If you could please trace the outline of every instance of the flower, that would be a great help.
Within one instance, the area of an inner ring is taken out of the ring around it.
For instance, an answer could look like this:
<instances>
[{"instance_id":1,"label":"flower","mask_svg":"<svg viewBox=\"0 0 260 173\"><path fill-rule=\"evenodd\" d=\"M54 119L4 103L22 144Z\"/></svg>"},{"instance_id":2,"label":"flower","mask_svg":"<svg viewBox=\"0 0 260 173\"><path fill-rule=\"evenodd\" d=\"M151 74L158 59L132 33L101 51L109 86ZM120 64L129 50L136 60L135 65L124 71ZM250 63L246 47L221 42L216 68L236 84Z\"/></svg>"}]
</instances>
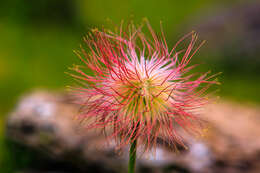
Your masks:
<instances>
[{"instance_id":1,"label":"flower","mask_svg":"<svg viewBox=\"0 0 260 173\"><path fill-rule=\"evenodd\" d=\"M121 147L130 143L137 139L148 148L156 146L158 138L165 139L173 146L180 144L184 146L182 138L178 133L178 128L182 128L189 132L196 134L200 134L201 119L199 115L199 111L202 106L208 102L207 96L204 94L210 85L217 83L206 73L201 75L193 74L187 74L195 65L189 66L190 60L203 43L201 44L192 52L197 36L194 32L189 33L179 40L171 50L168 49L163 32L158 36L147 21L146 25L151 36L151 39L145 35L142 31L143 26L137 27L131 23L124 32L123 24L117 34L110 31L94 29L85 39L86 47L81 46L81 51L75 52L84 64L85 69L77 66L72 69L78 74L71 74L74 78L79 80L82 85L73 89L79 99L77 101L82 107L80 118L87 121L87 128L93 128L104 129L108 132L110 137L119 141L118 146ZM187 48L180 51L176 51L176 47L189 37L192 37Z\"/></svg>"}]
</instances>

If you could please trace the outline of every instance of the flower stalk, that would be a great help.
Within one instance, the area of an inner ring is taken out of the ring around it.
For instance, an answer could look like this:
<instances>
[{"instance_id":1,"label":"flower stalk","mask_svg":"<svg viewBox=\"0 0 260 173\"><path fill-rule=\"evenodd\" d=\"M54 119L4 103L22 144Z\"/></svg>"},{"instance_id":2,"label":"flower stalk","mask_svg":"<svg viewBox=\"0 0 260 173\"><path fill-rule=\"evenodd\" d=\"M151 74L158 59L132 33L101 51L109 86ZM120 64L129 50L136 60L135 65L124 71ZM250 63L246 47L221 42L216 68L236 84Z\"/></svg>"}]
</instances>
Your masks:
<instances>
[{"instance_id":1,"label":"flower stalk","mask_svg":"<svg viewBox=\"0 0 260 173\"><path fill-rule=\"evenodd\" d=\"M136 139L132 142L131 143L129 154L129 158L128 169L128 173L135 173L135 169L136 157L137 143L137 139Z\"/></svg>"}]
</instances>

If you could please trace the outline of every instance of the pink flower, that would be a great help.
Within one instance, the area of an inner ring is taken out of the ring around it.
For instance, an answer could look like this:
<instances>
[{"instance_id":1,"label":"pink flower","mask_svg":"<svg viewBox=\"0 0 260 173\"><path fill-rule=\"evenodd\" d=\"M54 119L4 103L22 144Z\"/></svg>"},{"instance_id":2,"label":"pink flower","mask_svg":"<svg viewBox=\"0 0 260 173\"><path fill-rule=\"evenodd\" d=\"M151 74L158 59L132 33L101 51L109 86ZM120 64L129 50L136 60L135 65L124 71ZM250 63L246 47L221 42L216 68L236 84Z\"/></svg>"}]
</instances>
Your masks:
<instances>
[{"instance_id":1,"label":"pink flower","mask_svg":"<svg viewBox=\"0 0 260 173\"><path fill-rule=\"evenodd\" d=\"M141 31L142 27L136 28L132 23L128 26L125 32L120 27L118 35L109 31L103 31L93 30L84 40L86 44L86 48L82 48L80 52L76 52L84 64L85 69L78 66L72 69L78 73L71 75L80 81L83 86L73 89L78 98L78 103L83 106L80 118L87 120L87 128L96 128L105 129L111 138L119 139L118 147L121 147L128 144L136 139L148 148L154 147L158 138L167 139L174 147L177 143L184 146L182 138L177 131L178 128L182 128L191 133L200 134L201 119L199 115L199 109L209 101L204 93L208 88L210 84L214 84L217 82L208 79L213 78L206 73L201 75L195 74L187 74L194 66L189 66L189 62L202 44L192 52L197 36L194 32L188 34L178 41L172 49L168 49L163 32L158 37L147 21L147 26L150 32L152 39L146 37L144 33ZM192 37L186 49L177 51L175 47L188 38Z\"/></svg>"}]
</instances>

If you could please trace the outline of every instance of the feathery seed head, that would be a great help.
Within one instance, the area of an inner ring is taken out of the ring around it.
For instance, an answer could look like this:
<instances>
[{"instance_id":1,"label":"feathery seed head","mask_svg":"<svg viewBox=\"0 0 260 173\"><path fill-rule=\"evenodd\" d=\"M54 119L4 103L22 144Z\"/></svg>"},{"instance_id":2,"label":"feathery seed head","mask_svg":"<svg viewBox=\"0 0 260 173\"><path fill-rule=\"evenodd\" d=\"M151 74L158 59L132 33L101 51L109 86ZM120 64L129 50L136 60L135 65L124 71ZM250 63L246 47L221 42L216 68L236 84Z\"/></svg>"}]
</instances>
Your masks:
<instances>
[{"instance_id":1,"label":"feathery seed head","mask_svg":"<svg viewBox=\"0 0 260 173\"><path fill-rule=\"evenodd\" d=\"M81 99L76 100L83 106L80 117L88 120L88 128L109 128L110 136L114 138L119 138L119 147L123 146L136 139L136 138L148 148L153 147L156 143L158 137L167 139L174 147L176 143L183 145L182 138L178 134L177 129L182 128L193 133L200 133L200 120L198 111L202 106L208 102L204 93L210 84L215 84L215 81L210 80L213 76L208 76L208 73L196 77L195 73L187 76L187 72L195 66L188 66L190 60L202 44L192 52L197 36L194 32L192 32L183 37L171 50L168 49L163 32L160 37L154 32L147 21L147 26L153 39L148 39L141 30L142 27L137 28L131 23L125 32L121 27L118 35L109 31L100 31L96 29L84 39L86 44L86 48L81 47L81 51L76 53L85 65L93 74L91 75L78 66L74 70L79 74L70 74L75 78L80 80L83 86L74 89L75 94ZM176 51L177 45L190 36L191 40L186 50ZM205 86L200 86L203 84L208 84Z\"/></svg>"}]
</instances>

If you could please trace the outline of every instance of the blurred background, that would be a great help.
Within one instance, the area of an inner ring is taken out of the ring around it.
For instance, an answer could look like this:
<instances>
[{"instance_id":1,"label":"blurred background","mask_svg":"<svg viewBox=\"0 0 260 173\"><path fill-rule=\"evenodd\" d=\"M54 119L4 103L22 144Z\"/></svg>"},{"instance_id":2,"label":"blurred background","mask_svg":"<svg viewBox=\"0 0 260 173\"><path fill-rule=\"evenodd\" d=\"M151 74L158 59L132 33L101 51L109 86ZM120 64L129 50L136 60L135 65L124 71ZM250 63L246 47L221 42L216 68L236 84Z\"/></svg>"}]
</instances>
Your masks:
<instances>
[{"instance_id":1,"label":"blurred background","mask_svg":"<svg viewBox=\"0 0 260 173\"><path fill-rule=\"evenodd\" d=\"M78 58L74 55L73 50L78 49L84 35L92 28L105 26L111 27L111 21L118 25L122 19L126 21L132 19L137 23L141 22L144 17L148 18L155 31L160 31L160 21L162 21L169 47L185 34L193 30L199 32L199 40L208 40L194 58L192 63L202 62L202 69L210 69L214 72L223 72L218 78L221 83L220 90L217 94L223 98L243 103L252 103L256 105L260 103L260 30L260 2L243 0L188 0L184 1L176 0L151 0L147 1L133 0L47 0L13 0L11 1L1 1L0 6L0 128L0 172L14 172L31 164L34 156L23 148L8 141L5 137L5 122L7 113L11 111L20 95L35 88L46 88L54 90L62 90L73 82L69 76L63 73L73 64L78 63Z\"/></svg>"}]
</instances>

